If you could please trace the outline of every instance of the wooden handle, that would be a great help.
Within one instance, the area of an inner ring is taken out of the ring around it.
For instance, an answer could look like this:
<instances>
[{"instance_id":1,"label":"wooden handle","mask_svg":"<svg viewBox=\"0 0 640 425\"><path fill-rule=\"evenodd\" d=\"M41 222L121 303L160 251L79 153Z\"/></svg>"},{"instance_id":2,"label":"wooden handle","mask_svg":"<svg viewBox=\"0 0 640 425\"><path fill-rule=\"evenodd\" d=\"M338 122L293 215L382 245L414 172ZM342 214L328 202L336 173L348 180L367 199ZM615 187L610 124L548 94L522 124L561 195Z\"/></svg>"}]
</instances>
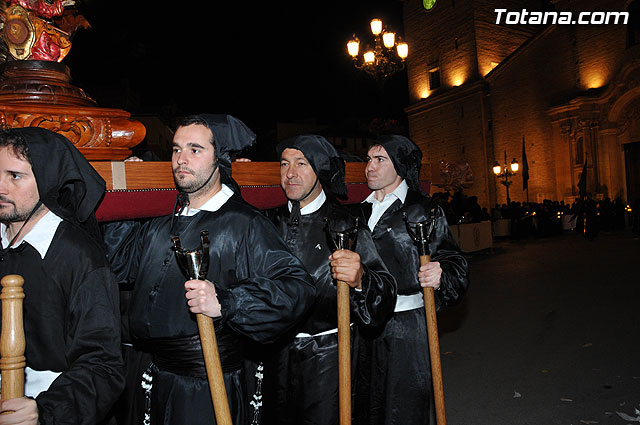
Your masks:
<instances>
[{"instance_id":1,"label":"wooden handle","mask_svg":"<svg viewBox=\"0 0 640 425\"><path fill-rule=\"evenodd\" d=\"M423 288L424 295L425 311L429 346L433 388L436 413L436 421L437 425L446 425L446 418L444 398L443 384L441 363L439 342L437 321L435 304L434 289L430 287ZM430 262L430 255L422 255L420 258L420 266L424 265Z\"/></svg>"},{"instance_id":2,"label":"wooden handle","mask_svg":"<svg viewBox=\"0 0 640 425\"><path fill-rule=\"evenodd\" d=\"M196 315L199 332L204 358L206 371L210 389L217 425L232 425L231 415L224 382L223 375L213 321L210 317L200 313Z\"/></svg>"},{"instance_id":3,"label":"wooden handle","mask_svg":"<svg viewBox=\"0 0 640 425\"><path fill-rule=\"evenodd\" d=\"M6 400L24 396L24 369L26 365L25 353L25 339L23 319L23 300L25 296L22 287L24 280L20 275L7 275L1 279L2 290L0 296L2 307L2 319L0 339L0 343L1 399Z\"/></svg>"},{"instance_id":4,"label":"wooden handle","mask_svg":"<svg viewBox=\"0 0 640 425\"><path fill-rule=\"evenodd\" d=\"M337 286L338 333L338 351L339 373L339 398L340 420L340 425L351 425L351 362L350 319L349 286L346 282L338 281Z\"/></svg>"}]
</instances>

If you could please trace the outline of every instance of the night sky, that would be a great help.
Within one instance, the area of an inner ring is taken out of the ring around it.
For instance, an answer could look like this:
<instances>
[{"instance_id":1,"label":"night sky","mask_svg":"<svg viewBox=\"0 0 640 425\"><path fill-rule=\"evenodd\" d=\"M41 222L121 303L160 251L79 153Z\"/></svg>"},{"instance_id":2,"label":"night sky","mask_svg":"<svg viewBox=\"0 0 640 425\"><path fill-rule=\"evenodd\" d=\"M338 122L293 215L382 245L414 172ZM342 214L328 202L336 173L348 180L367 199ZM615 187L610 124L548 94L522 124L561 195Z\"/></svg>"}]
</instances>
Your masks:
<instances>
[{"instance_id":1,"label":"night sky","mask_svg":"<svg viewBox=\"0 0 640 425\"><path fill-rule=\"evenodd\" d=\"M357 121L365 121L378 117L404 117L402 109L408 105L406 70L389 78L382 88L367 74L354 68L346 51L346 43L355 32L363 42L370 38L369 21L377 16L402 35L402 6L399 0L344 1L220 2L175 2L171 8L157 7L160 2L122 2L88 1L78 3L80 10L92 25L91 30L76 32L70 54L64 61L70 68L74 84L82 88L102 106L126 109L133 114L155 114L165 118L200 112L235 114L259 134L275 127L275 122L315 119L336 128L347 128Z\"/></svg>"}]
</instances>

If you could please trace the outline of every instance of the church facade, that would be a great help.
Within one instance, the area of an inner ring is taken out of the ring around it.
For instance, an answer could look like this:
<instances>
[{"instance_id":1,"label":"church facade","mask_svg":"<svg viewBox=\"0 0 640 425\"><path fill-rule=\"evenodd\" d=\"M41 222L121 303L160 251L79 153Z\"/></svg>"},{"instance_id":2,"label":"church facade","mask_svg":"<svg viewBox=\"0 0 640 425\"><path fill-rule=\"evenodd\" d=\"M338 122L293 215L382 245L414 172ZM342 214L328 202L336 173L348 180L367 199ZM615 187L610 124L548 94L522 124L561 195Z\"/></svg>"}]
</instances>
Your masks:
<instances>
[{"instance_id":1,"label":"church facade","mask_svg":"<svg viewBox=\"0 0 640 425\"><path fill-rule=\"evenodd\" d=\"M497 161L501 166L515 158L520 164L520 171L511 179L510 200L540 202L546 199L571 202L579 195L578 182L585 171L586 189L596 198L621 198L630 204L640 193L640 39L638 1L521 1L437 0L431 9L422 0L405 0L403 9L405 37L412 49L407 61L410 101L407 111L411 136L421 148L434 173L442 172L443 179L434 178L435 183L446 186L446 171L453 165L468 166L473 177L463 189L465 194L477 196L483 207L506 203L506 190L491 170ZM523 187L523 148L526 152L529 178L526 191Z\"/></svg>"}]
</instances>

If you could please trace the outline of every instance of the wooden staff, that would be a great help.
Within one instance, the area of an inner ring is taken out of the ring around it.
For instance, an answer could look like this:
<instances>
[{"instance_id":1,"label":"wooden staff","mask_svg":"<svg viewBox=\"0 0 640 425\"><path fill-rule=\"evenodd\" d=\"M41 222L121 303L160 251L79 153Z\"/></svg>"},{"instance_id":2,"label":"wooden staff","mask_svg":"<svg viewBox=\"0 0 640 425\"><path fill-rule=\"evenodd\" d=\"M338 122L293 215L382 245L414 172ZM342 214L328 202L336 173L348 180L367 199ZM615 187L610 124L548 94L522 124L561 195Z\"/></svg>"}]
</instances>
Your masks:
<instances>
[{"instance_id":1,"label":"wooden staff","mask_svg":"<svg viewBox=\"0 0 640 425\"><path fill-rule=\"evenodd\" d=\"M209 384L217 425L232 425L231 415L224 382L222 369L214 326L212 319L204 314L196 313L198 327L204 359L208 382Z\"/></svg>"},{"instance_id":2,"label":"wooden staff","mask_svg":"<svg viewBox=\"0 0 640 425\"><path fill-rule=\"evenodd\" d=\"M20 275L7 275L1 279L2 290L0 296L2 307L2 321L0 339L0 347L1 393L1 400L24 397L24 369L26 365L25 353L25 337L23 321L23 300L25 296L22 287L24 281Z\"/></svg>"},{"instance_id":3,"label":"wooden staff","mask_svg":"<svg viewBox=\"0 0 640 425\"><path fill-rule=\"evenodd\" d=\"M350 287L346 282L338 280L337 285L338 340L339 384L339 416L341 425L351 425L351 340L350 317ZM357 219L354 227L345 231L335 232L331 231L329 219L325 217L325 230L327 233L327 240L331 242L333 251L345 249L350 250L357 236L358 226Z\"/></svg>"},{"instance_id":4,"label":"wooden staff","mask_svg":"<svg viewBox=\"0 0 640 425\"><path fill-rule=\"evenodd\" d=\"M430 286L423 289L429 348L436 415L436 421L437 425L446 425L446 419L443 384L440 352L435 302L434 289ZM435 212L432 210L431 219L424 222L413 223L416 225L416 235L412 230L406 214L404 216L408 231L418 248L421 266L425 265L431 261L429 246L430 235L435 225Z\"/></svg>"},{"instance_id":5,"label":"wooden staff","mask_svg":"<svg viewBox=\"0 0 640 425\"><path fill-rule=\"evenodd\" d=\"M423 288L427 326L432 376L436 414L436 421L437 425L446 425L446 419L444 397L443 383L438 332L435 303L434 290L431 286ZM430 262L430 255L420 255L420 266L424 265Z\"/></svg>"},{"instance_id":6,"label":"wooden staff","mask_svg":"<svg viewBox=\"0 0 640 425\"><path fill-rule=\"evenodd\" d=\"M216 419L217 425L233 425L224 381L222 368L214 326L212 319L204 314L198 312L196 315L198 328L204 360L206 372ZM179 236L172 236L177 263L184 273L191 279L206 280L209 263L209 248L208 231L204 229L201 233L201 250L188 251L182 248Z\"/></svg>"},{"instance_id":7,"label":"wooden staff","mask_svg":"<svg viewBox=\"0 0 640 425\"><path fill-rule=\"evenodd\" d=\"M345 281L337 281L337 288L338 331L338 350L339 372L339 398L340 420L340 425L351 425L351 370L350 311L350 304L349 297L350 287Z\"/></svg>"}]
</instances>

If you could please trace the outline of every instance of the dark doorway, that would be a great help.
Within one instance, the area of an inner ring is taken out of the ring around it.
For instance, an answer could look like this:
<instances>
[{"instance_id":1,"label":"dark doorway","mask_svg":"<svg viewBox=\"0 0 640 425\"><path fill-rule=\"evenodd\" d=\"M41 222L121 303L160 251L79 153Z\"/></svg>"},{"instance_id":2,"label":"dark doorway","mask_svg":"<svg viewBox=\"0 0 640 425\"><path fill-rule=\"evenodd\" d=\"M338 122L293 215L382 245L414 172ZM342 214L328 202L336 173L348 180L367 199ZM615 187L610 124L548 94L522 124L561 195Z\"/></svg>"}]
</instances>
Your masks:
<instances>
[{"instance_id":1,"label":"dark doorway","mask_svg":"<svg viewBox=\"0 0 640 425\"><path fill-rule=\"evenodd\" d=\"M624 145L625 161L626 174L627 194L627 202L631 204L640 196L640 142L636 142Z\"/></svg>"}]
</instances>

